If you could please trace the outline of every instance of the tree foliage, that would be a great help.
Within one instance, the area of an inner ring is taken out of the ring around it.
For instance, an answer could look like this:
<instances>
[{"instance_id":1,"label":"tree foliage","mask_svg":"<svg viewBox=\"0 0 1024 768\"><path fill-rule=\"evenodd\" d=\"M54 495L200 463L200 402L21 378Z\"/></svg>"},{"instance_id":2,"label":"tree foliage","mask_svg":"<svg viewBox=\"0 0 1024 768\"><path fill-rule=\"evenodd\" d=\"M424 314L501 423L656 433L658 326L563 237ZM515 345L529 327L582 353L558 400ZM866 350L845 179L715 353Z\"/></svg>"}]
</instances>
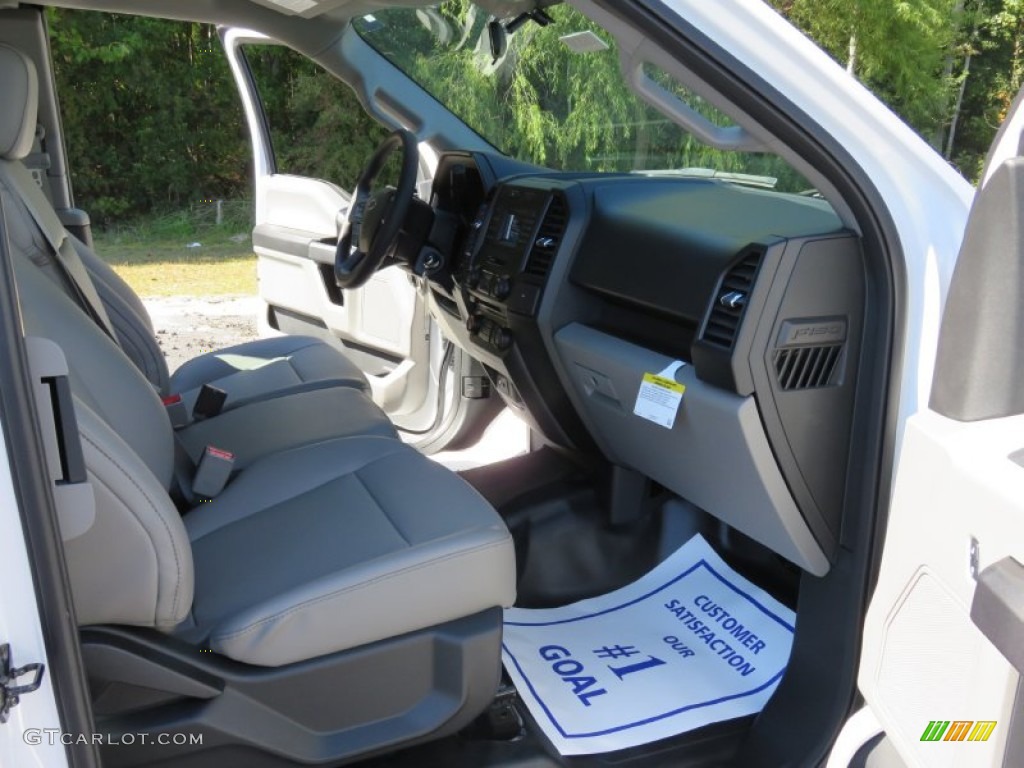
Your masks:
<instances>
[{"instance_id":1,"label":"tree foliage","mask_svg":"<svg viewBox=\"0 0 1024 768\"><path fill-rule=\"evenodd\" d=\"M323 70L318 65L289 49L278 45L251 45L244 51L260 95L269 125L278 171L297 175L312 176L332 181L347 189L352 187L366 161L387 133L386 129L374 120L360 107L352 89Z\"/></svg>"},{"instance_id":2,"label":"tree foliage","mask_svg":"<svg viewBox=\"0 0 1024 768\"><path fill-rule=\"evenodd\" d=\"M1024 79L1024 0L768 0L781 12L858 77L971 180L979 176L988 147Z\"/></svg>"},{"instance_id":3,"label":"tree foliage","mask_svg":"<svg viewBox=\"0 0 1024 768\"><path fill-rule=\"evenodd\" d=\"M371 22L356 20L356 27L367 40L498 148L522 160L549 167L568 170L619 171L701 168L768 176L778 180L780 188L798 192L809 185L777 156L718 151L696 140L668 118L641 100L624 82L614 39L570 6L562 5L547 9L556 22L548 26L528 25L509 38L505 53L495 60L485 28L486 20L468 0L452 0L438 9L391 9ZM713 124L730 124L727 118L664 72L652 67L646 75ZM604 50L574 51L559 39L568 33L590 33L604 44Z\"/></svg>"},{"instance_id":4,"label":"tree foliage","mask_svg":"<svg viewBox=\"0 0 1024 768\"><path fill-rule=\"evenodd\" d=\"M705 146L638 99L623 83L613 39L567 5L550 9L558 23L544 28L529 23L510 38L506 53L495 62L487 40L487 16L467 0L452 0L437 7L387 11L387 35L369 22L356 22L365 37L500 148L524 160L556 168L603 170L704 167L779 177L781 188L798 189L804 182L775 156L720 152ZM205 25L49 8L52 48L76 196L99 223L182 207L203 199L241 197L248 193L251 160L243 114L215 31ZM767 0L873 90L970 178L976 177L992 137L1024 79L1024 0ZM359 107L352 91L308 60L281 46L259 45L246 50L267 111L279 170L329 179L348 187L385 131ZM715 123L723 117L661 71L650 71L648 76ZM608 50L576 54L558 40L566 32L590 30L608 45Z\"/></svg>"},{"instance_id":5,"label":"tree foliage","mask_svg":"<svg viewBox=\"0 0 1024 768\"><path fill-rule=\"evenodd\" d=\"M230 86L227 65L213 30L207 26L125 16L52 10L49 14L55 68L63 115L63 123L77 196L101 220L137 215L157 209L179 208L201 198L233 196L245 186L249 154L237 96Z\"/></svg>"},{"instance_id":6,"label":"tree foliage","mask_svg":"<svg viewBox=\"0 0 1024 768\"><path fill-rule=\"evenodd\" d=\"M927 135L927 128L942 121L949 84L941 77L946 53L953 43L957 22L954 13L957 0L773 0L773 4L856 76L862 80L907 121Z\"/></svg>"}]
</instances>

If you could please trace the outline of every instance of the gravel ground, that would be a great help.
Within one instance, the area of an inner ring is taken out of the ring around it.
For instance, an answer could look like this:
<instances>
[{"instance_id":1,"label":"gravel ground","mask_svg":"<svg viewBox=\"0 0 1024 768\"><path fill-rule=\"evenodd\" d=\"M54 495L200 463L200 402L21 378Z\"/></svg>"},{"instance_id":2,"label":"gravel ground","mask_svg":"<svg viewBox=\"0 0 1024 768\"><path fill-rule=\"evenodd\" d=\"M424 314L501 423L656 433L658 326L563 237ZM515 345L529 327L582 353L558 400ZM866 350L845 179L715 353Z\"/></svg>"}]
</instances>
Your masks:
<instances>
[{"instance_id":1,"label":"gravel ground","mask_svg":"<svg viewBox=\"0 0 1024 768\"><path fill-rule=\"evenodd\" d=\"M173 372L181 363L203 353L240 343L256 338L257 332L256 318L261 304L258 298L249 296L239 297L225 296L207 298L195 297L147 298L144 303L152 318L158 339L167 359L169 368Z\"/></svg>"}]
</instances>

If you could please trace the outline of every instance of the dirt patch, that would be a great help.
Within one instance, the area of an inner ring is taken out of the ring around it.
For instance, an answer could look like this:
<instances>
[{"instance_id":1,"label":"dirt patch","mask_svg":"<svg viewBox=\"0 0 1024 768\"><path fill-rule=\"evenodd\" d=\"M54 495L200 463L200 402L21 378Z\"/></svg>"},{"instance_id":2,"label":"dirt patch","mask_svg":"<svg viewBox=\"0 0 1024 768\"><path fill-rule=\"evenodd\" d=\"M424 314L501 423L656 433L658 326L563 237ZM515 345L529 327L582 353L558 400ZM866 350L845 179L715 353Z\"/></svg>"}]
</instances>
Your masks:
<instances>
[{"instance_id":1,"label":"dirt patch","mask_svg":"<svg viewBox=\"0 0 1024 768\"><path fill-rule=\"evenodd\" d=\"M172 372L183 362L199 355L257 338L257 317L261 304L258 298L250 296L200 297L178 297L165 298L145 298L144 303L153 321L157 337Z\"/></svg>"}]
</instances>

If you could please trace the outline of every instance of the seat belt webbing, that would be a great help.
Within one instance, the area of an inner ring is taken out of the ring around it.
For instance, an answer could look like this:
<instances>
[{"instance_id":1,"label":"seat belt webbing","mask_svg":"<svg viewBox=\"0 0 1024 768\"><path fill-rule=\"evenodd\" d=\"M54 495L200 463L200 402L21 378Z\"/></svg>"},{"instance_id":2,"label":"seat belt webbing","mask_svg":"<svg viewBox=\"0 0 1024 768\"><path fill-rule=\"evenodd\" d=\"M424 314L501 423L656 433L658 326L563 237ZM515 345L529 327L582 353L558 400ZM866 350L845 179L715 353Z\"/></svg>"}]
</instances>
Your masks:
<instances>
[{"instance_id":1,"label":"seat belt webbing","mask_svg":"<svg viewBox=\"0 0 1024 768\"><path fill-rule=\"evenodd\" d=\"M51 225L43 214L41 206L47 204L42 192L25 169L29 188L18 179L10 166L0 168L0 173L7 177L8 185L12 192L17 193L51 250L56 264L64 276L80 305L107 334L120 346L112 324L85 266L66 232L54 213L54 222L59 225L59 236L55 231L57 227ZM36 197L44 198L40 202Z\"/></svg>"}]
</instances>

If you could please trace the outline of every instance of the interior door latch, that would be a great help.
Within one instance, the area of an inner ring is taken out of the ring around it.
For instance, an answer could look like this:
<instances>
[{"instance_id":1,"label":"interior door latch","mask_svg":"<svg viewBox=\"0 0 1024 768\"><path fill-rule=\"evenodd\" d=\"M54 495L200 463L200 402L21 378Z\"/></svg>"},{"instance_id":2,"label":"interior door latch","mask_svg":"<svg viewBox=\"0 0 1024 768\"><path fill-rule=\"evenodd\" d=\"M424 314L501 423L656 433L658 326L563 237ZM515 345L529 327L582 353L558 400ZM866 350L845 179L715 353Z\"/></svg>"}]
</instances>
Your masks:
<instances>
[{"instance_id":1,"label":"interior door latch","mask_svg":"<svg viewBox=\"0 0 1024 768\"><path fill-rule=\"evenodd\" d=\"M36 691L40 687L45 667L44 663L31 663L19 668L11 668L11 654L9 644L0 644L0 723L6 723L11 709L18 704L21 695ZM13 685L17 679L31 673L34 675L30 683L19 686Z\"/></svg>"}]
</instances>

